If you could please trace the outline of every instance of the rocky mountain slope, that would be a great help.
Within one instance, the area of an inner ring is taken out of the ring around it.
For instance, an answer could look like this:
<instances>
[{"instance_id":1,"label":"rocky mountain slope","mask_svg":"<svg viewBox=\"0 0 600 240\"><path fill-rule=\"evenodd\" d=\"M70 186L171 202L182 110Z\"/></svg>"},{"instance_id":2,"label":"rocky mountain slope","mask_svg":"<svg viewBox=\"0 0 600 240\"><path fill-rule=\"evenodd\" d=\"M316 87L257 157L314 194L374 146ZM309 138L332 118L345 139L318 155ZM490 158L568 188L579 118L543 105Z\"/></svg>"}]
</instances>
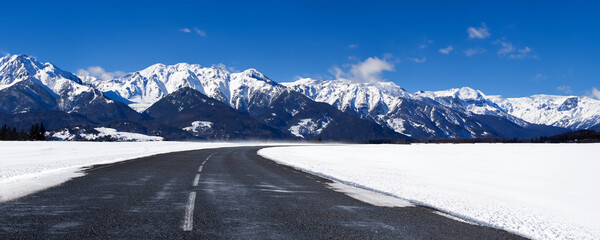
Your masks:
<instances>
[{"instance_id":1,"label":"rocky mountain slope","mask_svg":"<svg viewBox=\"0 0 600 240\"><path fill-rule=\"evenodd\" d=\"M435 95L431 92L420 92L412 94L392 82L357 83L346 80L330 80L326 81L309 79L301 79L295 82L282 84L303 94L316 101L327 103L341 110L372 121L414 138L462 138L485 137L522 138L560 132L564 129L556 128L549 128L528 123L507 113L500 109L493 103L483 98L483 93L470 89L450 93Z\"/></svg>"},{"instance_id":2,"label":"rocky mountain slope","mask_svg":"<svg viewBox=\"0 0 600 240\"><path fill-rule=\"evenodd\" d=\"M538 124L573 129L586 129L600 123L600 101L589 97L573 96L535 95L529 97L513 98L505 98L498 96L487 96L479 91L466 87L433 92L419 92L415 94L421 97L432 99L451 108L459 109L481 115L492 115L506 118L520 125L525 126L528 124Z\"/></svg>"},{"instance_id":3,"label":"rocky mountain slope","mask_svg":"<svg viewBox=\"0 0 600 240\"><path fill-rule=\"evenodd\" d=\"M100 122L118 119L126 119L141 120L142 116L122 103L108 98L100 91L90 86L86 85L75 75L60 69L49 63L41 63L31 57L23 55L13 55L0 58L0 99L2 103L0 111L10 114L48 110L58 110L63 112L80 114L95 122Z\"/></svg>"},{"instance_id":4,"label":"rocky mountain slope","mask_svg":"<svg viewBox=\"0 0 600 240\"><path fill-rule=\"evenodd\" d=\"M256 140L269 139L289 139L291 136L258 121L246 114L241 113L219 101L211 98L189 87L184 87L168 95L155 103L145 111L152 119L181 129L187 131L193 135L199 137L206 139L252 139Z\"/></svg>"},{"instance_id":5,"label":"rocky mountain slope","mask_svg":"<svg viewBox=\"0 0 600 240\"><path fill-rule=\"evenodd\" d=\"M216 67L205 67L195 64L180 63L172 65L155 64L143 70L131 73L117 79L106 81L89 78L85 81L103 91L105 95L110 96L127 104L138 111L142 111L163 98L183 88L189 88L228 105L241 113L247 114L270 127L282 130L287 134L295 137L309 139L348 140L367 140L371 138L405 138L405 136L390 131L384 126L374 125L367 121L363 121L354 116L339 113L338 110L328 105L319 104L271 80L253 68L237 73L231 73L224 68Z\"/></svg>"},{"instance_id":6,"label":"rocky mountain slope","mask_svg":"<svg viewBox=\"0 0 600 240\"><path fill-rule=\"evenodd\" d=\"M183 63L172 65L157 64L115 79L103 80L88 76L78 76L62 70L50 63L42 63L27 55L13 55L0 58L0 120L14 122L20 118L49 121L48 126L60 128L83 125L90 127L104 127L126 132L135 132L172 139L312 139L362 142L371 140L417 138L483 138L487 137L524 138L553 135L572 129L597 128L600 124L600 101L585 97L536 95L523 98L504 98L497 96L488 96L479 91L467 87L440 91L422 91L412 94L392 82L359 83L346 80L327 80L301 79L295 82L279 84L255 69L234 73L221 66L204 67L200 65Z\"/></svg>"}]
</instances>

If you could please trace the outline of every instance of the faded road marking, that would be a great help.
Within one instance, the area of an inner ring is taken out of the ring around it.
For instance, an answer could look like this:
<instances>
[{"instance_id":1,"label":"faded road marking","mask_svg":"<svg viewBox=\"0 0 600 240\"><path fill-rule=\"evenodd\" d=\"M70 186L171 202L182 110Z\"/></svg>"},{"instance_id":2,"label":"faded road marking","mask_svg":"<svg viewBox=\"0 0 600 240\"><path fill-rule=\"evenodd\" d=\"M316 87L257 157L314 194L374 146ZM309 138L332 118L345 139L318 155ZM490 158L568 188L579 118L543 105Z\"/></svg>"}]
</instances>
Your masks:
<instances>
[{"instance_id":1,"label":"faded road marking","mask_svg":"<svg viewBox=\"0 0 600 240\"><path fill-rule=\"evenodd\" d=\"M195 187L198 186L200 175L201 174L196 174L195 178L193 182L193 186Z\"/></svg>"},{"instance_id":2,"label":"faded road marking","mask_svg":"<svg viewBox=\"0 0 600 240\"><path fill-rule=\"evenodd\" d=\"M196 194L196 192L191 192L189 196L188 202L185 213L184 219L183 230L186 231L191 231L193 228L193 214L195 202Z\"/></svg>"}]
</instances>

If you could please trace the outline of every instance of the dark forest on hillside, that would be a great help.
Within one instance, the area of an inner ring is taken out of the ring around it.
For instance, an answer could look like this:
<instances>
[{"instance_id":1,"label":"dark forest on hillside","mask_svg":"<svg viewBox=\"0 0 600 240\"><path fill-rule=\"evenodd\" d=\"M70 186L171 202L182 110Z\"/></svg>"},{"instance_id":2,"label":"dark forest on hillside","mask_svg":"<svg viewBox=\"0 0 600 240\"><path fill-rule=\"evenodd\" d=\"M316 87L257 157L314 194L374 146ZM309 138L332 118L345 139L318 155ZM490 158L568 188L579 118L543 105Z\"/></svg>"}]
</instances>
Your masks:
<instances>
[{"instance_id":1,"label":"dark forest on hillside","mask_svg":"<svg viewBox=\"0 0 600 240\"><path fill-rule=\"evenodd\" d=\"M452 138L430 139L393 140L378 140L368 142L374 144L382 143L395 144L425 143L596 143L600 142L600 132L592 130L576 130L552 136L545 136L528 139L520 139L516 138L512 139L500 138Z\"/></svg>"},{"instance_id":2,"label":"dark forest on hillside","mask_svg":"<svg viewBox=\"0 0 600 240\"><path fill-rule=\"evenodd\" d=\"M4 124L0 129L0 141L23 141L46 140L45 136L46 132L43 122L32 125L28 132L24 129L17 131L16 127L11 127Z\"/></svg>"}]
</instances>

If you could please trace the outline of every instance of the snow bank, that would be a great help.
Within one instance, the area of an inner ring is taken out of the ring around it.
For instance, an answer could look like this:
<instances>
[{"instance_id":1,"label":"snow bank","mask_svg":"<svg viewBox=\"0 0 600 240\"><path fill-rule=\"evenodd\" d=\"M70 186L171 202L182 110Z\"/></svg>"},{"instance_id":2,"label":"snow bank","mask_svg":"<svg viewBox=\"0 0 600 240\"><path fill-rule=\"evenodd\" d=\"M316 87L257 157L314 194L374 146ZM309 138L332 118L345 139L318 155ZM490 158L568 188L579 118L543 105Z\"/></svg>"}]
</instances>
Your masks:
<instances>
[{"instance_id":1,"label":"snow bank","mask_svg":"<svg viewBox=\"0 0 600 240\"><path fill-rule=\"evenodd\" d=\"M480 224L503 229L534 239L600 239L600 176L600 162L598 155L600 144L420 144L414 145L344 145L322 146L280 147L261 149L258 154L281 163L348 183L400 197L416 204L433 207L457 217Z\"/></svg>"},{"instance_id":2,"label":"snow bank","mask_svg":"<svg viewBox=\"0 0 600 240\"><path fill-rule=\"evenodd\" d=\"M0 142L0 202L11 200L53 186L58 185L75 177L82 176L81 169L88 166L110 163L168 152L224 147L259 145L267 143L230 143L218 142L214 143L198 142Z\"/></svg>"}]
</instances>

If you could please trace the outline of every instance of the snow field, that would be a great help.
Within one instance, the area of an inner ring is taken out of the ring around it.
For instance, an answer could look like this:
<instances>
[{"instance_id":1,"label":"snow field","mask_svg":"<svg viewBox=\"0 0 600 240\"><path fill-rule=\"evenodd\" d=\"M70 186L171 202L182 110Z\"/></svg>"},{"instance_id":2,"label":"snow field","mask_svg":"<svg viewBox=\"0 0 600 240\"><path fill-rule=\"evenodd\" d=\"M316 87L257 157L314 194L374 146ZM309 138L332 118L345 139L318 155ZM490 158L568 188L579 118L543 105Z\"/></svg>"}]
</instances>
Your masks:
<instances>
[{"instance_id":1,"label":"snow field","mask_svg":"<svg viewBox=\"0 0 600 240\"><path fill-rule=\"evenodd\" d=\"M502 229L535 239L600 239L600 176L600 162L597 158L600 144L415 144L411 145L347 145L278 147L262 149L258 154L277 162L353 185L390 194L409 201L414 204L429 206L471 222Z\"/></svg>"}]
</instances>

